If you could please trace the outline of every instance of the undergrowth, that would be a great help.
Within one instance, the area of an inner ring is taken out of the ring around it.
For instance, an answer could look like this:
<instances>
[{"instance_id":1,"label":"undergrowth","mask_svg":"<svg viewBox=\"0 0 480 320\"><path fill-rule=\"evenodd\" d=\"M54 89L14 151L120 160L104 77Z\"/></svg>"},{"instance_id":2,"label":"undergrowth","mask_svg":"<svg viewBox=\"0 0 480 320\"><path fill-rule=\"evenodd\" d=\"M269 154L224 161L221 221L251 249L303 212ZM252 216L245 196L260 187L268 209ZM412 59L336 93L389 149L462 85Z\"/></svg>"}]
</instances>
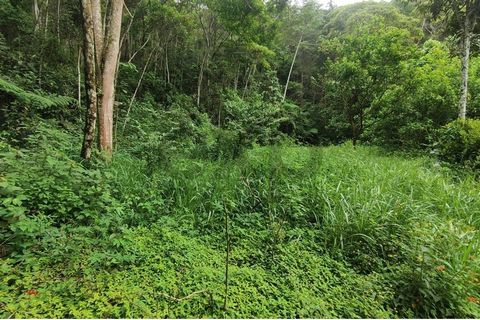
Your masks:
<instances>
[{"instance_id":1,"label":"undergrowth","mask_svg":"<svg viewBox=\"0 0 480 320\"><path fill-rule=\"evenodd\" d=\"M26 149L17 149L3 141L1 145L0 201L3 257L0 261L0 316L29 318L88 317L279 317L286 318L309 317L348 318L365 317L480 317L480 265L478 261L480 216L479 184L473 176L460 176L427 157L408 158L385 154L378 148L346 145L322 148L287 146L257 147L232 160L209 160L179 156L155 168L148 159L140 159L120 148L110 168L94 162L88 170L75 158L75 138L40 128L32 136ZM225 280L225 257L228 249L229 277ZM224 309L226 281L228 286L228 299ZM225 234L225 218L230 231Z\"/></svg>"}]
</instances>

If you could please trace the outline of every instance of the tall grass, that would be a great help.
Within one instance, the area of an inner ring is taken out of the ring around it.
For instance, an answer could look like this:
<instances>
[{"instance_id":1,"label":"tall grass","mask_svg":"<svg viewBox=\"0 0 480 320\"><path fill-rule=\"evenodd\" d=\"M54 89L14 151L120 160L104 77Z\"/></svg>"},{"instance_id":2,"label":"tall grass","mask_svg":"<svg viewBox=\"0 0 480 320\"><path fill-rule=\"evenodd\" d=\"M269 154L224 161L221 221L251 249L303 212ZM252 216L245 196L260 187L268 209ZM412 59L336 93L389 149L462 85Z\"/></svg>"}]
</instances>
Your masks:
<instances>
[{"instance_id":1,"label":"tall grass","mask_svg":"<svg viewBox=\"0 0 480 320\"><path fill-rule=\"evenodd\" d=\"M379 148L346 145L321 148L283 146L259 147L248 151L235 160L213 161L178 157L157 165L118 151L105 176L116 204L115 219L104 218L124 227L100 232L92 231L90 226L61 231L62 237L49 237L51 252L19 269L8 262L1 264L0 304L5 310L0 316L125 317L416 317L480 317L480 279L479 247L480 207L479 182L468 175L459 175L427 157L407 158L383 153ZM31 301L19 288L39 287L43 298ZM68 252L60 263L52 262L51 255L58 250ZM225 260L229 263L228 299L225 299ZM91 243L101 244L96 249Z\"/></svg>"},{"instance_id":2,"label":"tall grass","mask_svg":"<svg viewBox=\"0 0 480 320\"><path fill-rule=\"evenodd\" d=\"M385 155L381 150L371 147L354 147L347 145L322 148L276 146L252 149L240 158L229 162L193 161L189 159L175 159L167 169L157 170L140 189L148 185L162 200L163 207L151 214L169 214L192 226L195 230L214 239L211 244L221 249L224 211L228 209L233 226L233 262L266 265L273 261L280 246L295 241L301 241L314 250L347 262L359 274L381 273L385 275L389 285L395 288L398 296L390 302L400 315L431 316L478 315L478 305L468 302L468 297L479 295L478 279L479 269L477 258L479 244L480 210L479 182L469 175L460 177L428 157L410 158ZM266 254L246 254L259 249ZM127 164L117 163L119 170Z\"/></svg>"}]
</instances>

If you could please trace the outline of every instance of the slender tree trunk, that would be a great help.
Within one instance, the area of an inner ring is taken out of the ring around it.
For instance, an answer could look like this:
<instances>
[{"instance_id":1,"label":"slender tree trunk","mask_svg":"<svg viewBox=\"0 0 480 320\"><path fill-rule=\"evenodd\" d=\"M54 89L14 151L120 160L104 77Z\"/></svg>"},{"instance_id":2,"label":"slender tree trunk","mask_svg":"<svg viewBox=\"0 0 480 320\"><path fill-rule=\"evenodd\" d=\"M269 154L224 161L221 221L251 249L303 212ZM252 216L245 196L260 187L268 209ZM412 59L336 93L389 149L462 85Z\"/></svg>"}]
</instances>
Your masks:
<instances>
[{"instance_id":1,"label":"slender tree trunk","mask_svg":"<svg viewBox=\"0 0 480 320\"><path fill-rule=\"evenodd\" d=\"M202 60L202 62L200 68L198 80L197 89L197 107L200 107L201 96L201 92L203 81L205 68L207 67L208 61L208 55L209 55L208 51L206 51Z\"/></svg>"},{"instance_id":2,"label":"slender tree trunk","mask_svg":"<svg viewBox=\"0 0 480 320\"><path fill-rule=\"evenodd\" d=\"M33 8L35 19L35 24L34 31L37 32L39 27L40 21L40 10L38 2L38 0L34 0L33 4Z\"/></svg>"},{"instance_id":3,"label":"slender tree trunk","mask_svg":"<svg viewBox=\"0 0 480 320\"><path fill-rule=\"evenodd\" d=\"M120 62L122 54L122 51L124 47L124 43L125 39L127 39L127 48L129 45L129 40L130 36L129 35L131 26L132 26L136 12L136 8L135 10L133 14L133 16L131 13L125 5L125 7L131 19L124 33L121 37L119 45L119 53L117 57L117 65L115 75L115 87L116 87L119 70ZM115 126L115 137L117 136L116 134L117 130L117 126Z\"/></svg>"},{"instance_id":4,"label":"slender tree trunk","mask_svg":"<svg viewBox=\"0 0 480 320\"><path fill-rule=\"evenodd\" d=\"M57 39L59 43L60 41L60 23L61 5L61 0L57 0Z\"/></svg>"},{"instance_id":5,"label":"slender tree trunk","mask_svg":"<svg viewBox=\"0 0 480 320\"><path fill-rule=\"evenodd\" d=\"M137 83L137 85L133 95L130 101L124 123L122 129L122 134L124 133L127 123L129 119L129 115L134 102L142 83L147 69L149 65L150 61L152 57L155 52L155 49L153 49L148 58L145 64L140 77Z\"/></svg>"},{"instance_id":6,"label":"slender tree trunk","mask_svg":"<svg viewBox=\"0 0 480 320\"><path fill-rule=\"evenodd\" d=\"M469 63L470 49L471 33L468 26L468 21L466 24L463 36L461 63L461 85L459 105L459 113L458 117L463 120L466 118L466 114L468 91L468 81Z\"/></svg>"},{"instance_id":7,"label":"slender tree trunk","mask_svg":"<svg viewBox=\"0 0 480 320\"><path fill-rule=\"evenodd\" d=\"M226 246L225 267L225 283L224 281L225 286L224 297L223 310L227 310L228 305L229 285L229 269L231 242L230 243L229 221L229 214L227 210L225 210L225 232Z\"/></svg>"},{"instance_id":8,"label":"slender tree trunk","mask_svg":"<svg viewBox=\"0 0 480 320\"><path fill-rule=\"evenodd\" d=\"M356 145L357 140L358 136L358 132L357 127L355 121L355 119L353 115L349 114L348 117L351 126L352 132L352 141L354 148Z\"/></svg>"},{"instance_id":9,"label":"slender tree trunk","mask_svg":"<svg viewBox=\"0 0 480 320\"><path fill-rule=\"evenodd\" d=\"M251 75L252 69L254 67L248 66L246 70L245 77L245 84L242 96L242 98L244 98L248 88L249 80Z\"/></svg>"},{"instance_id":10,"label":"slender tree trunk","mask_svg":"<svg viewBox=\"0 0 480 320\"><path fill-rule=\"evenodd\" d=\"M130 20L128 25L124 33L121 38L120 43L120 51L123 51L124 53L124 57L127 57L128 55L128 51L130 35L130 30L133 23L136 12L136 9L133 14L133 16L129 11L130 15ZM127 49L124 50L124 45L125 41L127 42L126 47ZM121 54L120 53L118 59L119 59L118 63L119 63Z\"/></svg>"},{"instance_id":11,"label":"slender tree trunk","mask_svg":"<svg viewBox=\"0 0 480 320\"><path fill-rule=\"evenodd\" d=\"M89 0L81 0L81 6L83 18L84 40L84 53L85 75L85 84L87 101L86 110L86 115L84 133L84 137L81 154L84 159L88 160L91 158L92 148L95 136L95 130L97 115L97 87L95 49L95 38L94 33L92 7Z\"/></svg>"},{"instance_id":12,"label":"slender tree trunk","mask_svg":"<svg viewBox=\"0 0 480 320\"><path fill-rule=\"evenodd\" d=\"M234 81L234 89L236 92L238 88L238 84L240 72L240 64L238 64L238 66L236 70Z\"/></svg>"},{"instance_id":13,"label":"slender tree trunk","mask_svg":"<svg viewBox=\"0 0 480 320\"><path fill-rule=\"evenodd\" d=\"M166 72L166 76L167 84L170 84L170 71L169 67L168 50L168 42L165 46L165 56Z\"/></svg>"},{"instance_id":14,"label":"slender tree trunk","mask_svg":"<svg viewBox=\"0 0 480 320\"><path fill-rule=\"evenodd\" d=\"M45 17L45 18L44 32L45 38L48 32L49 16L49 0L46 0Z\"/></svg>"},{"instance_id":15,"label":"slender tree trunk","mask_svg":"<svg viewBox=\"0 0 480 320\"><path fill-rule=\"evenodd\" d=\"M128 63L132 62L135 57L140 51L144 49L149 42L150 40L150 36L148 36L147 39L139 49L132 54L129 54L129 58Z\"/></svg>"},{"instance_id":16,"label":"slender tree trunk","mask_svg":"<svg viewBox=\"0 0 480 320\"><path fill-rule=\"evenodd\" d=\"M108 17L107 16L110 11L109 12L110 6L110 0L103 0L104 4L105 2L105 13L103 16L103 21L101 31L102 29L102 33L104 36L107 32L106 28L107 28L108 21ZM100 18L100 21L102 21L102 18ZM102 0L98 0L101 1L103 1Z\"/></svg>"},{"instance_id":17,"label":"slender tree trunk","mask_svg":"<svg viewBox=\"0 0 480 320\"><path fill-rule=\"evenodd\" d=\"M94 37L95 55L96 60L97 74L101 74L102 66L103 68L103 63L102 58L103 60L104 42L104 32L102 20L101 8L101 4L100 0L90 0L92 14L93 28Z\"/></svg>"},{"instance_id":18,"label":"slender tree trunk","mask_svg":"<svg viewBox=\"0 0 480 320\"><path fill-rule=\"evenodd\" d=\"M78 93L77 91L78 99L78 103L77 105L80 111L81 107L81 60L82 52L81 47L79 47L78 56L77 66L78 80Z\"/></svg>"},{"instance_id":19,"label":"slender tree trunk","mask_svg":"<svg viewBox=\"0 0 480 320\"><path fill-rule=\"evenodd\" d=\"M104 51L104 64L102 82L103 95L102 96L102 102L99 114L99 142L100 150L104 152L108 159L111 157L113 149L113 113L115 94L115 76L117 68L122 17L124 1L122 0L111 0L111 9L107 31L108 31L108 35L106 39Z\"/></svg>"},{"instance_id":20,"label":"slender tree trunk","mask_svg":"<svg viewBox=\"0 0 480 320\"><path fill-rule=\"evenodd\" d=\"M296 59L299 49L301 43L303 39L303 34L302 34L298 42L296 49L291 65L287 79L284 91L284 96L283 94L282 102L285 101L289 84L289 83L293 69Z\"/></svg>"}]
</instances>

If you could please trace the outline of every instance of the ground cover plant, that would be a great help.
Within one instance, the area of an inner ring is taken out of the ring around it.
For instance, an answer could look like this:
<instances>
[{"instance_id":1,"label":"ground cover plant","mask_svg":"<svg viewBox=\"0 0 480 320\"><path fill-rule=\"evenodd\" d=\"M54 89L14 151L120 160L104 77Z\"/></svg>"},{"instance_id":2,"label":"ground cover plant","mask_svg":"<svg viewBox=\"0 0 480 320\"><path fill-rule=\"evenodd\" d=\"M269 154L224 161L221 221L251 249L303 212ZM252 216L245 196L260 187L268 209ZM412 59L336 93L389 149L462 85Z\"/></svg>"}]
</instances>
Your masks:
<instances>
[{"instance_id":1,"label":"ground cover plant","mask_svg":"<svg viewBox=\"0 0 480 320\"><path fill-rule=\"evenodd\" d=\"M238 0L0 0L0 318L480 318L480 130L478 34L478 1L416 1L362 2L337 7L336 1Z\"/></svg>"},{"instance_id":2,"label":"ground cover plant","mask_svg":"<svg viewBox=\"0 0 480 320\"><path fill-rule=\"evenodd\" d=\"M25 177L33 170L21 170L20 166L32 166L31 157L42 157L41 153L16 155L25 159L10 163L17 168L8 171L17 178L3 177L2 191L16 188L15 198L3 200L3 207L13 212L20 207L26 216L12 228L15 236L29 238L30 248L2 261L2 278L1 289L2 317L373 317L478 317L479 267L477 259L480 200L478 196L478 182L470 176L461 176L428 157L409 158L387 154L374 147L356 147L346 145L321 148L288 146L258 147L233 160L195 160L180 158L151 173L145 161L120 154L102 178L109 177L109 184L80 182L89 177L74 162L69 164L68 185L59 184L65 177L58 168L69 150L50 151L46 162L35 162L44 170L54 163L57 171L52 186L43 193L48 208L60 198L66 216L47 219L39 201L31 201L47 181L30 181ZM102 215L87 216L86 204L102 209ZM69 215L77 216L75 226L58 223ZM227 250L228 254L228 290L224 289ZM27 228L34 220L37 228ZM141 166L131 166L132 160Z\"/></svg>"}]
</instances>

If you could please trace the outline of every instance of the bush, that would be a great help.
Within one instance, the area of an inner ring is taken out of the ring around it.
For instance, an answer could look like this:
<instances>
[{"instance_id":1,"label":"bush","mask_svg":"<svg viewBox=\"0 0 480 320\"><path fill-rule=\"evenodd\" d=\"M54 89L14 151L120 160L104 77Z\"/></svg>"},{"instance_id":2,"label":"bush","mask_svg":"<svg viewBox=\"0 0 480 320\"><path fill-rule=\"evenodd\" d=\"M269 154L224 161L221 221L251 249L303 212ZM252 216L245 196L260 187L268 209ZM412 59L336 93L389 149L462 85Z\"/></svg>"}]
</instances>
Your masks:
<instances>
[{"instance_id":1,"label":"bush","mask_svg":"<svg viewBox=\"0 0 480 320\"><path fill-rule=\"evenodd\" d=\"M121 209L119 203L112 197L104 175L99 170L87 169L77 162L72 160L68 155L71 139L69 135L40 125L36 132L28 138L28 149L17 149L0 140L0 243L3 247L3 251L18 252L37 243L38 238L42 236L47 228L60 226L67 223L80 224L89 224Z\"/></svg>"},{"instance_id":2,"label":"bush","mask_svg":"<svg viewBox=\"0 0 480 320\"><path fill-rule=\"evenodd\" d=\"M472 169L480 169L480 120L476 119L468 119L466 120L457 120L450 123L441 129L439 131L437 141L435 145L436 151L441 159L448 162L465 166Z\"/></svg>"},{"instance_id":3,"label":"bush","mask_svg":"<svg viewBox=\"0 0 480 320\"><path fill-rule=\"evenodd\" d=\"M224 94L224 108L226 113L225 118L225 127L229 130L238 132L241 145L249 146L253 143L258 143L263 145L275 142L281 135L279 128L281 123L286 122L281 113L280 104L273 102L266 101L261 95L253 94L247 98L240 97L237 93L231 91Z\"/></svg>"}]
</instances>

